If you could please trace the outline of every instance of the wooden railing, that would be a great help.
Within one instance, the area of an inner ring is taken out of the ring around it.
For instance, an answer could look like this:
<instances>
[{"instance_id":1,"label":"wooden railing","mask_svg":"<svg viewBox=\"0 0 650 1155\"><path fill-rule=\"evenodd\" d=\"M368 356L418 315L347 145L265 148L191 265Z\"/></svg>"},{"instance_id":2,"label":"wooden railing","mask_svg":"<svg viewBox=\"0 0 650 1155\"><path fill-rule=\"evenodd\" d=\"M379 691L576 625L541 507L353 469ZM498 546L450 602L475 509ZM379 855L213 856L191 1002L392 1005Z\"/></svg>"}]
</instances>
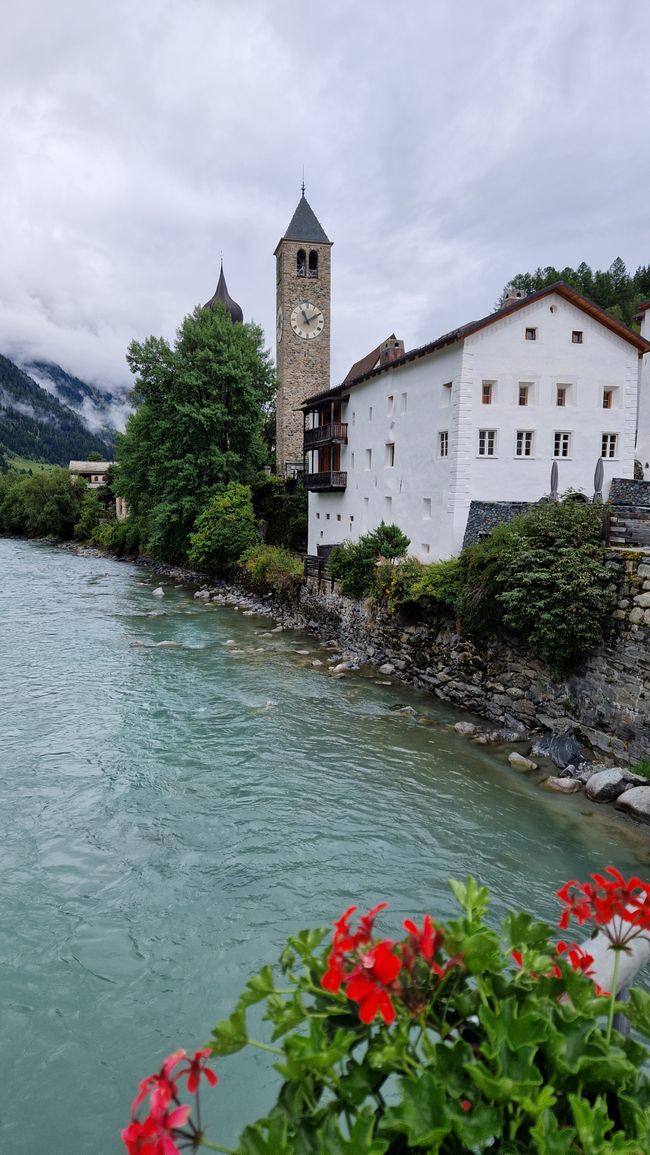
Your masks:
<instances>
[{"instance_id":1,"label":"wooden railing","mask_svg":"<svg viewBox=\"0 0 650 1155\"><path fill-rule=\"evenodd\" d=\"M310 429L306 429L304 435L304 445L305 449L311 448L328 442L347 443L347 433L348 427L347 423L333 422Z\"/></svg>"},{"instance_id":2,"label":"wooden railing","mask_svg":"<svg viewBox=\"0 0 650 1155\"><path fill-rule=\"evenodd\" d=\"M347 482L347 472L337 471L324 471L326 472L309 473L303 474L303 487L308 490L315 491L342 490L346 488Z\"/></svg>"}]
</instances>

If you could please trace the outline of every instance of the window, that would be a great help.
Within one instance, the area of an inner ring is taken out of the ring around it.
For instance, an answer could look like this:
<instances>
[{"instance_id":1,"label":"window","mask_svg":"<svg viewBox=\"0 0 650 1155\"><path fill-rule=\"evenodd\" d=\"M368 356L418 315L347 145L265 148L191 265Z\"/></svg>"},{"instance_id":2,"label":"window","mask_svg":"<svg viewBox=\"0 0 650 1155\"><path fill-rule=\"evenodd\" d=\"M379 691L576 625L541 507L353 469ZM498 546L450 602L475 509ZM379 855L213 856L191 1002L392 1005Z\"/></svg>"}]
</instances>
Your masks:
<instances>
[{"instance_id":1,"label":"window","mask_svg":"<svg viewBox=\"0 0 650 1155\"><path fill-rule=\"evenodd\" d=\"M392 518L392 496L385 496L385 515L386 519L389 524Z\"/></svg>"},{"instance_id":2,"label":"window","mask_svg":"<svg viewBox=\"0 0 650 1155\"><path fill-rule=\"evenodd\" d=\"M615 458L617 451L617 433L604 433L602 436L602 449L601 454L602 458Z\"/></svg>"},{"instance_id":3,"label":"window","mask_svg":"<svg viewBox=\"0 0 650 1155\"><path fill-rule=\"evenodd\" d=\"M430 544L428 543L422 543L421 546L421 552L428 555L430 552Z\"/></svg>"},{"instance_id":4,"label":"window","mask_svg":"<svg viewBox=\"0 0 650 1155\"><path fill-rule=\"evenodd\" d=\"M403 416L407 411L407 395L405 392L401 394L400 405L400 412Z\"/></svg>"},{"instance_id":5,"label":"window","mask_svg":"<svg viewBox=\"0 0 650 1155\"><path fill-rule=\"evenodd\" d=\"M533 327L527 327L525 330L525 341L537 341L537 329Z\"/></svg>"},{"instance_id":6,"label":"window","mask_svg":"<svg viewBox=\"0 0 650 1155\"><path fill-rule=\"evenodd\" d=\"M487 405L492 404L493 396L493 382L482 382L482 404Z\"/></svg>"},{"instance_id":7,"label":"window","mask_svg":"<svg viewBox=\"0 0 650 1155\"><path fill-rule=\"evenodd\" d=\"M530 385L526 383L519 383L518 402L518 406L527 406L529 403L529 397Z\"/></svg>"},{"instance_id":8,"label":"window","mask_svg":"<svg viewBox=\"0 0 650 1155\"><path fill-rule=\"evenodd\" d=\"M326 520L330 520L330 513L326 513Z\"/></svg>"},{"instance_id":9,"label":"window","mask_svg":"<svg viewBox=\"0 0 650 1155\"><path fill-rule=\"evenodd\" d=\"M320 512L317 512L316 515L316 519L320 519Z\"/></svg>"},{"instance_id":10,"label":"window","mask_svg":"<svg viewBox=\"0 0 650 1155\"><path fill-rule=\"evenodd\" d=\"M557 385L556 390L556 405L559 407L565 407L567 402L568 387L565 385Z\"/></svg>"},{"instance_id":11,"label":"window","mask_svg":"<svg viewBox=\"0 0 650 1155\"><path fill-rule=\"evenodd\" d=\"M356 425L355 424L356 418L356 412L352 410L351 421L352 426Z\"/></svg>"},{"instance_id":12,"label":"window","mask_svg":"<svg viewBox=\"0 0 650 1155\"><path fill-rule=\"evenodd\" d=\"M373 421L372 420L373 409L371 405L369 408L369 421Z\"/></svg>"},{"instance_id":13,"label":"window","mask_svg":"<svg viewBox=\"0 0 650 1155\"><path fill-rule=\"evenodd\" d=\"M496 430L479 430L478 455L490 457L496 455Z\"/></svg>"},{"instance_id":14,"label":"window","mask_svg":"<svg viewBox=\"0 0 650 1155\"><path fill-rule=\"evenodd\" d=\"M448 431L443 431L439 433L439 457L448 457L448 446L449 442Z\"/></svg>"},{"instance_id":15,"label":"window","mask_svg":"<svg viewBox=\"0 0 650 1155\"><path fill-rule=\"evenodd\" d=\"M394 396L390 394L387 398L387 412L389 417L393 415L394 411Z\"/></svg>"},{"instance_id":16,"label":"window","mask_svg":"<svg viewBox=\"0 0 650 1155\"><path fill-rule=\"evenodd\" d=\"M432 503L430 498L423 498L423 520L431 520L431 507Z\"/></svg>"},{"instance_id":17,"label":"window","mask_svg":"<svg viewBox=\"0 0 650 1155\"><path fill-rule=\"evenodd\" d=\"M351 469L353 470L355 466L355 454L353 450L351 453Z\"/></svg>"},{"instance_id":18,"label":"window","mask_svg":"<svg viewBox=\"0 0 650 1155\"><path fill-rule=\"evenodd\" d=\"M614 393L613 389L607 388L603 390L603 409L611 409L613 406Z\"/></svg>"},{"instance_id":19,"label":"window","mask_svg":"<svg viewBox=\"0 0 650 1155\"><path fill-rule=\"evenodd\" d=\"M583 344L583 331L574 330L572 333L572 343L577 344Z\"/></svg>"},{"instance_id":20,"label":"window","mask_svg":"<svg viewBox=\"0 0 650 1155\"><path fill-rule=\"evenodd\" d=\"M341 515L340 513L336 515L337 519L337 521L341 522Z\"/></svg>"},{"instance_id":21,"label":"window","mask_svg":"<svg viewBox=\"0 0 650 1155\"><path fill-rule=\"evenodd\" d=\"M571 441L571 432L554 432L554 458L568 458L570 455Z\"/></svg>"},{"instance_id":22,"label":"window","mask_svg":"<svg viewBox=\"0 0 650 1155\"><path fill-rule=\"evenodd\" d=\"M370 470L372 466L372 449L365 449L365 466L366 470Z\"/></svg>"},{"instance_id":23,"label":"window","mask_svg":"<svg viewBox=\"0 0 650 1155\"><path fill-rule=\"evenodd\" d=\"M309 254L308 269L308 276L313 279L318 277L318 255L315 250L311 250Z\"/></svg>"},{"instance_id":24,"label":"window","mask_svg":"<svg viewBox=\"0 0 650 1155\"><path fill-rule=\"evenodd\" d=\"M533 454L533 431L517 431L516 438L516 457L531 457Z\"/></svg>"},{"instance_id":25,"label":"window","mask_svg":"<svg viewBox=\"0 0 650 1155\"><path fill-rule=\"evenodd\" d=\"M395 462L395 447L394 443L386 443L385 448L385 463L386 467L393 467Z\"/></svg>"},{"instance_id":26,"label":"window","mask_svg":"<svg viewBox=\"0 0 650 1155\"><path fill-rule=\"evenodd\" d=\"M306 277L306 255L305 250L299 249L297 253L297 275L300 277Z\"/></svg>"},{"instance_id":27,"label":"window","mask_svg":"<svg viewBox=\"0 0 650 1155\"><path fill-rule=\"evenodd\" d=\"M450 381L442 384L441 395L441 405L446 407L450 404L452 392L452 382Z\"/></svg>"}]
</instances>

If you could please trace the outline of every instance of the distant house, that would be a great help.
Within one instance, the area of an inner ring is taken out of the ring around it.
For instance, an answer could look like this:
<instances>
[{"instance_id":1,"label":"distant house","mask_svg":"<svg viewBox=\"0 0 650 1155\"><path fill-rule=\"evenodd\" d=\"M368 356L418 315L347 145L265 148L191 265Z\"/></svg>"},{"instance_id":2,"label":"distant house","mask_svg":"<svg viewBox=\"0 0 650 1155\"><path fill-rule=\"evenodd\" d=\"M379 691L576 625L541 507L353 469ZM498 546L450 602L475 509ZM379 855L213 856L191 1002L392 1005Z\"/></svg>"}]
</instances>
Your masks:
<instances>
[{"instance_id":1,"label":"distant house","mask_svg":"<svg viewBox=\"0 0 650 1155\"><path fill-rule=\"evenodd\" d=\"M96 489L105 486L109 468L113 463L105 461L70 461L69 466L70 475L82 477L86 482L89 488Z\"/></svg>"},{"instance_id":2,"label":"distant house","mask_svg":"<svg viewBox=\"0 0 650 1155\"><path fill-rule=\"evenodd\" d=\"M71 477L82 477L89 488L95 490L103 488L107 484L108 472L114 463L105 461L70 461L69 470ZM115 500L115 512L118 521L125 520L128 515L128 504L124 498L117 496ZM105 509L109 509L113 502L112 494L108 493L103 502Z\"/></svg>"},{"instance_id":3,"label":"distant house","mask_svg":"<svg viewBox=\"0 0 650 1155\"><path fill-rule=\"evenodd\" d=\"M471 502L536 502L550 491L551 466L557 463L559 490L575 489L593 495L595 466L603 461L605 499L612 477L633 478L643 354L650 354L650 331L641 337L561 281L528 296L512 295L501 309L407 353L393 335L355 365L342 383L304 400L305 487L309 490L308 553L349 539L354 540L383 521L397 525L411 538L411 553L424 561L451 557L462 547Z\"/></svg>"}]
</instances>

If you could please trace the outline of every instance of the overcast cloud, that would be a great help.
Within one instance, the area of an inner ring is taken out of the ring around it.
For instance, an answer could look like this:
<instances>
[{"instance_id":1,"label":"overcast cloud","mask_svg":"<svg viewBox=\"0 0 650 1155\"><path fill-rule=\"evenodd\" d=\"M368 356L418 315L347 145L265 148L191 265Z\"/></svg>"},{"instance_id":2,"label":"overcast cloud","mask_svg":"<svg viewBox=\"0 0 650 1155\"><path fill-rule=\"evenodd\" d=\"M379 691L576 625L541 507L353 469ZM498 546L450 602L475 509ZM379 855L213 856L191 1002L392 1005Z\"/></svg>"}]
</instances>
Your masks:
<instances>
[{"instance_id":1,"label":"overcast cloud","mask_svg":"<svg viewBox=\"0 0 650 1155\"><path fill-rule=\"evenodd\" d=\"M650 7L625 0L454 0L321 0L320 4L287 0L109 0L24 0L5 9L0 48L0 348L53 359L81 377L109 385L129 381L124 355L130 338L173 333L185 314L214 293L222 249L229 291L274 347L275 275L273 252L297 205L304 162L308 201L333 240L332 382L393 330L410 348L490 311L509 275L544 264L608 266L619 254L631 268L650 262L648 126L650 109Z\"/></svg>"}]
</instances>

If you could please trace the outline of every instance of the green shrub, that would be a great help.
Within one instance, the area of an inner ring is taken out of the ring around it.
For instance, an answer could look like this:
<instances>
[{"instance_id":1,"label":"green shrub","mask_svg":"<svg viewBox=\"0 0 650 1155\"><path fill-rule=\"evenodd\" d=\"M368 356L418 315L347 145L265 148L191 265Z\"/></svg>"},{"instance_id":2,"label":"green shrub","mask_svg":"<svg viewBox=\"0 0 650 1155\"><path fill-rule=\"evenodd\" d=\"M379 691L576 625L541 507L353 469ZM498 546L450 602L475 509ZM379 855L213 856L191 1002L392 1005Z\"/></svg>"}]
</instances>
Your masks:
<instances>
[{"instance_id":1,"label":"green shrub","mask_svg":"<svg viewBox=\"0 0 650 1155\"><path fill-rule=\"evenodd\" d=\"M256 476L252 484L253 505L256 518L264 528L263 539L267 544L282 546L290 550L305 551L307 542L307 493L303 487L301 479L286 479L277 475L262 473Z\"/></svg>"},{"instance_id":2,"label":"green shrub","mask_svg":"<svg viewBox=\"0 0 650 1155\"><path fill-rule=\"evenodd\" d=\"M196 519L195 530L190 536L190 548L188 552L188 562L194 567L204 572L229 574L234 570L242 554L258 540L255 527L255 521L250 487L231 482L224 491L216 494Z\"/></svg>"},{"instance_id":3,"label":"green shrub","mask_svg":"<svg viewBox=\"0 0 650 1155\"><path fill-rule=\"evenodd\" d=\"M540 504L508 525L499 527L484 541L464 551L460 560L463 587L459 601L460 627L471 636L482 637L496 633L510 633L523 639L531 651L545 660L559 673L567 672L595 648L601 638L612 608L612 596L608 590L610 575L605 563L600 512L597 507L569 500L565 502Z\"/></svg>"},{"instance_id":4,"label":"green shrub","mask_svg":"<svg viewBox=\"0 0 650 1155\"><path fill-rule=\"evenodd\" d=\"M64 468L54 468L33 474L18 474L11 472L2 476L0 488L0 532L20 534L29 537L52 537L64 540L73 539L75 526L79 519L84 498L87 491L84 481L71 478L68 470Z\"/></svg>"},{"instance_id":5,"label":"green shrub","mask_svg":"<svg viewBox=\"0 0 650 1155\"><path fill-rule=\"evenodd\" d=\"M95 490L88 489L85 494L82 503L80 517L74 528L75 539L82 542L91 541L104 512Z\"/></svg>"},{"instance_id":6,"label":"green shrub","mask_svg":"<svg viewBox=\"0 0 650 1155\"><path fill-rule=\"evenodd\" d=\"M356 542L345 542L333 550L329 559L329 571L331 576L340 582L342 591L345 595L355 597L364 597L372 594L375 587L376 571L379 560L393 561L405 555L410 543L409 539L396 525L387 525L382 522L377 529L363 536Z\"/></svg>"},{"instance_id":7,"label":"green shrub","mask_svg":"<svg viewBox=\"0 0 650 1155\"><path fill-rule=\"evenodd\" d=\"M240 560L240 566L243 571L248 585L257 593L264 594L270 592L283 595L295 592L303 582L303 563L301 557L281 547L263 544L259 544L245 551Z\"/></svg>"}]
</instances>

